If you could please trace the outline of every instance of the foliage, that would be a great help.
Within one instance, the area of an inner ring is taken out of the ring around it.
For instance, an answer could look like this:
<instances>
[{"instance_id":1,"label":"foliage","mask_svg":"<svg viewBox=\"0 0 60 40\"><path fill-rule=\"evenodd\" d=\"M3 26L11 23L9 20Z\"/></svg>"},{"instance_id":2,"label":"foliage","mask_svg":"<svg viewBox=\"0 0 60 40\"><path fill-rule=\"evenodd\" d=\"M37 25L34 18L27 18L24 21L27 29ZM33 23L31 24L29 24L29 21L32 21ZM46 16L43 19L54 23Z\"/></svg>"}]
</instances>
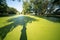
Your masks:
<instances>
[{"instance_id":1,"label":"foliage","mask_svg":"<svg viewBox=\"0 0 60 40\"><path fill-rule=\"evenodd\" d=\"M14 8L8 7L6 1L7 0L1 0L0 3L0 15L5 15L12 14L16 14L18 11Z\"/></svg>"},{"instance_id":2,"label":"foliage","mask_svg":"<svg viewBox=\"0 0 60 40\"><path fill-rule=\"evenodd\" d=\"M22 13L26 14L31 13L35 13L35 15L44 15L47 9L49 4L53 4L52 5L50 12L50 14L53 9L53 6L57 4L58 5L60 5L60 1L58 0L37 0L39 1L35 0L17 0L18 1L22 1L23 3L23 9ZM7 5L6 2L6 0L1 0L0 3L0 14L3 13L4 10L4 13L9 12L9 15L12 11L13 14L16 14L14 13L18 11L17 10L13 8L10 9ZM15 1L15 0L11 0L14 1ZM7 10L7 11L6 12L6 10ZM10 10L11 11L9 11L9 10ZM13 10L14 10L14 11L13 12Z\"/></svg>"},{"instance_id":3,"label":"foliage","mask_svg":"<svg viewBox=\"0 0 60 40\"><path fill-rule=\"evenodd\" d=\"M45 12L46 9L48 4L48 0L37 0L39 1L35 0L27 0L23 2L23 10L26 12L30 11L31 13L31 11L35 13L35 15L39 15Z\"/></svg>"},{"instance_id":4,"label":"foliage","mask_svg":"<svg viewBox=\"0 0 60 40\"><path fill-rule=\"evenodd\" d=\"M7 8L6 0L0 0L0 14L2 14L6 12Z\"/></svg>"},{"instance_id":5,"label":"foliage","mask_svg":"<svg viewBox=\"0 0 60 40\"><path fill-rule=\"evenodd\" d=\"M7 9L7 13L10 14L16 14L18 11L14 8L8 7Z\"/></svg>"}]
</instances>

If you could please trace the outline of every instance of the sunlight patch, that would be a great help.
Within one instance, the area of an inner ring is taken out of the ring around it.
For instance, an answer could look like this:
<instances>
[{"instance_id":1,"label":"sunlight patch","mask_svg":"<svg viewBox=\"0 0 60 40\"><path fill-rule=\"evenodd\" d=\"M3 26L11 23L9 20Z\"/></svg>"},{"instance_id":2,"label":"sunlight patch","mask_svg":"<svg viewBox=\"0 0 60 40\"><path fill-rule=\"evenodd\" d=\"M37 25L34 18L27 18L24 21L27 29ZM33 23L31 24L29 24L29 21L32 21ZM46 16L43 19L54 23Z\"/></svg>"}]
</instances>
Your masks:
<instances>
[{"instance_id":1,"label":"sunlight patch","mask_svg":"<svg viewBox=\"0 0 60 40\"><path fill-rule=\"evenodd\" d=\"M20 16L25 16L22 14L20 14Z\"/></svg>"}]
</instances>

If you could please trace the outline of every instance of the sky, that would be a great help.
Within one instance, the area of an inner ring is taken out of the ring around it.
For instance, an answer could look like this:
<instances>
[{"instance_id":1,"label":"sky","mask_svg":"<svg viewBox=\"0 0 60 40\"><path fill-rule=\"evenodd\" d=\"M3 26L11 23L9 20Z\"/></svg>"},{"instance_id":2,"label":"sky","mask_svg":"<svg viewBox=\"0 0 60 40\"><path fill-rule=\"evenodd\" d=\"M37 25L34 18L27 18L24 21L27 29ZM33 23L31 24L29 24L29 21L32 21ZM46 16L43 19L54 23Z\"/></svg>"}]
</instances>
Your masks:
<instances>
[{"instance_id":1,"label":"sky","mask_svg":"<svg viewBox=\"0 0 60 40\"><path fill-rule=\"evenodd\" d=\"M20 12L22 12L23 8L22 4L23 5L22 1L20 1L20 2L16 0L17 1L7 0L6 1L6 2L9 7L13 7L19 11Z\"/></svg>"}]
</instances>

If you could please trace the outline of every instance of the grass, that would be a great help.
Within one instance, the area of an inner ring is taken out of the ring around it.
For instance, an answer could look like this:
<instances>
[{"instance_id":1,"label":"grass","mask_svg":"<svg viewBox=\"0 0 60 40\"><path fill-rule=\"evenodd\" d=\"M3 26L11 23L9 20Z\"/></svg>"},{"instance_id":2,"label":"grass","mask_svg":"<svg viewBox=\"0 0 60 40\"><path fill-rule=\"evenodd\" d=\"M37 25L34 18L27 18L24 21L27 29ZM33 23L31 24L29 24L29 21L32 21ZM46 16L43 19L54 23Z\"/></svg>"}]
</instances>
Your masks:
<instances>
[{"instance_id":1,"label":"grass","mask_svg":"<svg viewBox=\"0 0 60 40\"><path fill-rule=\"evenodd\" d=\"M60 40L60 22L54 22L44 18L41 18L41 17L36 17L36 16L28 16L27 15L22 17L27 17L23 19L21 18L21 16L2 17L0 18L0 40L2 37L4 40L23 40L24 38L28 38L24 40ZM7 20L13 19L13 21L9 22ZM13 27L10 28L11 25L12 25L13 22ZM5 32L6 30L9 30L9 31ZM6 27L10 27L8 29ZM15 20L14 18L16 18ZM20 20L19 18L21 18ZM24 27L26 27L26 29ZM3 33L2 31L4 31ZM25 33L24 31L26 31ZM5 34L4 36L3 34ZM25 37L23 37L25 35ZM20 17L18 18L18 17ZM22 22L24 22L22 23ZM17 21L16 21L17 20ZM19 22L19 23L18 23ZM19 24L19 25L18 24ZM8 26L7 26L8 25ZM15 27L14 26L15 26ZM10 29L10 30L9 29ZM13 30L12 30L13 29ZM2 30L2 31L1 31ZM2 34L2 35L1 34ZM23 39L22 38L23 38Z\"/></svg>"}]
</instances>

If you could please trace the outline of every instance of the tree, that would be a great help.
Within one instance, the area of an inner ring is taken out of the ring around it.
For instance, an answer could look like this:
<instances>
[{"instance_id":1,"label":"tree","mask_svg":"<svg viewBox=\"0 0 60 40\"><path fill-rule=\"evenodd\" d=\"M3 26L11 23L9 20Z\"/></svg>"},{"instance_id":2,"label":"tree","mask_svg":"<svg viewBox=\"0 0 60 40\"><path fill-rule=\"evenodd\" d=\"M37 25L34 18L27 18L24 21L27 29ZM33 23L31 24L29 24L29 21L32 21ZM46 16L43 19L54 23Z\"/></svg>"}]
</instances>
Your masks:
<instances>
[{"instance_id":1,"label":"tree","mask_svg":"<svg viewBox=\"0 0 60 40\"><path fill-rule=\"evenodd\" d=\"M5 14L7 9L7 7L6 0L0 0L0 15L3 14Z\"/></svg>"},{"instance_id":2,"label":"tree","mask_svg":"<svg viewBox=\"0 0 60 40\"><path fill-rule=\"evenodd\" d=\"M7 8L7 13L10 14L17 14L18 11L14 8L10 7Z\"/></svg>"},{"instance_id":3,"label":"tree","mask_svg":"<svg viewBox=\"0 0 60 40\"><path fill-rule=\"evenodd\" d=\"M33 6L33 10L35 13L35 15L39 15L43 13L44 13L45 9L46 10L48 2L48 0L37 0L39 1L35 0L31 0L29 1L33 4L32 8Z\"/></svg>"},{"instance_id":4,"label":"tree","mask_svg":"<svg viewBox=\"0 0 60 40\"><path fill-rule=\"evenodd\" d=\"M0 14L1 16L11 14L16 14L18 11L14 8L8 7L6 1L7 0L0 0Z\"/></svg>"},{"instance_id":5,"label":"tree","mask_svg":"<svg viewBox=\"0 0 60 40\"><path fill-rule=\"evenodd\" d=\"M31 5L28 0L24 1L23 2L23 10L25 14L28 13L32 12L31 11Z\"/></svg>"}]
</instances>

